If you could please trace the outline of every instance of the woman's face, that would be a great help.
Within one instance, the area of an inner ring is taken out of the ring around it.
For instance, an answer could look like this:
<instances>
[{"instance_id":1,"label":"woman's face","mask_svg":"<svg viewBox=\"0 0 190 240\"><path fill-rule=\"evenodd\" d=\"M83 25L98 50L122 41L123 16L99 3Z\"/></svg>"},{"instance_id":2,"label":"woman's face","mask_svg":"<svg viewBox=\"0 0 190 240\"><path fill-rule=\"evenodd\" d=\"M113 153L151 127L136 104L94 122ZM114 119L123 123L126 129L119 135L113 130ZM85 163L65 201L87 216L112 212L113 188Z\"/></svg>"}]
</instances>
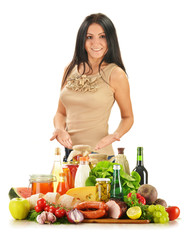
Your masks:
<instances>
[{"instance_id":1,"label":"woman's face","mask_svg":"<svg viewBox=\"0 0 190 240\"><path fill-rule=\"evenodd\" d=\"M87 52L89 61L97 60L99 59L101 60L104 56L106 53L108 49L107 44L107 42L104 30L101 25L94 23L90 25L87 31L86 39L85 44L85 48Z\"/></svg>"}]
</instances>

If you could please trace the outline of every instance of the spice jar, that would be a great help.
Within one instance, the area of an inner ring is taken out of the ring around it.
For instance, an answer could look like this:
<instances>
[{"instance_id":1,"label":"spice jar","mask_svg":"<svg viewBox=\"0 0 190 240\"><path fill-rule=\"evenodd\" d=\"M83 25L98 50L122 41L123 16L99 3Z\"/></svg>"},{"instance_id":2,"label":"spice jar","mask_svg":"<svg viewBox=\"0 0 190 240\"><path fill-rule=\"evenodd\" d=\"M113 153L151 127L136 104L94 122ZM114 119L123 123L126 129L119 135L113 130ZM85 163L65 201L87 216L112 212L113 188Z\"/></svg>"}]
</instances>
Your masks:
<instances>
[{"instance_id":1,"label":"spice jar","mask_svg":"<svg viewBox=\"0 0 190 240\"><path fill-rule=\"evenodd\" d=\"M55 176L50 174L51 175L47 175L37 174L35 175L30 175L30 184L32 184L32 195L34 194L41 193L46 194L48 192L53 192L54 190L53 182L57 181Z\"/></svg>"},{"instance_id":2,"label":"spice jar","mask_svg":"<svg viewBox=\"0 0 190 240\"><path fill-rule=\"evenodd\" d=\"M102 201L107 202L110 198L110 179L108 178L97 178L96 181L96 201Z\"/></svg>"}]
</instances>

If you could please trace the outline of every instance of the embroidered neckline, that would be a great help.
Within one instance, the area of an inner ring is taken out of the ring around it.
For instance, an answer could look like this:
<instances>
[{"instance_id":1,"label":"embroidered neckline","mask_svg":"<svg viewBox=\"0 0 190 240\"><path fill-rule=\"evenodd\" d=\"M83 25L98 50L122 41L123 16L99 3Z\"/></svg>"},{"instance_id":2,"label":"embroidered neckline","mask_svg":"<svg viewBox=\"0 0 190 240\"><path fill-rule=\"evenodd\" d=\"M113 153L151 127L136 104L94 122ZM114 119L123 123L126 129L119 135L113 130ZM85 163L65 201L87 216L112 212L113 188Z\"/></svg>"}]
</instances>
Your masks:
<instances>
[{"instance_id":1,"label":"embroidered neckline","mask_svg":"<svg viewBox=\"0 0 190 240\"><path fill-rule=\"evenodd\" d=\"M66 87L75 91L84 92L96 92L98 88L98 80L100 77L100 75L95 75L97 76L92 77L85 75L73 74L67 79L67 83Z\"/></svg>"}]
</instances>

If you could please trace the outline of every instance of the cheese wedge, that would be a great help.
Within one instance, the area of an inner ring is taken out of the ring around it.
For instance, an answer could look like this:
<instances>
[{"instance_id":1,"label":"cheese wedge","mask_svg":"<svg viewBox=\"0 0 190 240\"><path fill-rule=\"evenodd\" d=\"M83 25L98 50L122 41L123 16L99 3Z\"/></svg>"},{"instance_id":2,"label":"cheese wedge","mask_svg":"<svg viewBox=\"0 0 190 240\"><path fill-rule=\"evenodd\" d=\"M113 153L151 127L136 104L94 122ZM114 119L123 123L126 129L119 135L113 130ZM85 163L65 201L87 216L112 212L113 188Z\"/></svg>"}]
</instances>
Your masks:
<instances>
[{"instance_id":1,"label":"cheese wedge","mask_svg":"<svg viewBox=\"0 0 190 240\"><path fill-rule=\"evenodd\" d=\"M85 201L96 201L96 187L94 186L89 186L87 187L81 187L69 189L66 193L66 194L71 196L82 202Z\"/></svg>"}]
</instances>

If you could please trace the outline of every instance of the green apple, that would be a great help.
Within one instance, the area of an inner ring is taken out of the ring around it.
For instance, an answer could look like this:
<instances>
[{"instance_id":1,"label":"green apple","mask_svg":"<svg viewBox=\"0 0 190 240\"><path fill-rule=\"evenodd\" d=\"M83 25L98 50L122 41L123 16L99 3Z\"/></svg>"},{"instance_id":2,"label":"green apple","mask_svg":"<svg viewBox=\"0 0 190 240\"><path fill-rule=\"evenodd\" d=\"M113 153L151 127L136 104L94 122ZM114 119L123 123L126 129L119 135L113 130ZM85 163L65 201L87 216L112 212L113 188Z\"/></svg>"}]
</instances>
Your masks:
<instances>
[{"instance_id":1,"label":"green apple","mask_svg":"<svg viewBox=\"0 0 190 240\"><path fill-rule=\"evenodd\" d=\"M14 198L10 201L9 205L9 209L11 214L13 218L20 220L25 219L27 216L30 210L30 204L28 200L23 198Z\"/></svg>"}]
</instances>

